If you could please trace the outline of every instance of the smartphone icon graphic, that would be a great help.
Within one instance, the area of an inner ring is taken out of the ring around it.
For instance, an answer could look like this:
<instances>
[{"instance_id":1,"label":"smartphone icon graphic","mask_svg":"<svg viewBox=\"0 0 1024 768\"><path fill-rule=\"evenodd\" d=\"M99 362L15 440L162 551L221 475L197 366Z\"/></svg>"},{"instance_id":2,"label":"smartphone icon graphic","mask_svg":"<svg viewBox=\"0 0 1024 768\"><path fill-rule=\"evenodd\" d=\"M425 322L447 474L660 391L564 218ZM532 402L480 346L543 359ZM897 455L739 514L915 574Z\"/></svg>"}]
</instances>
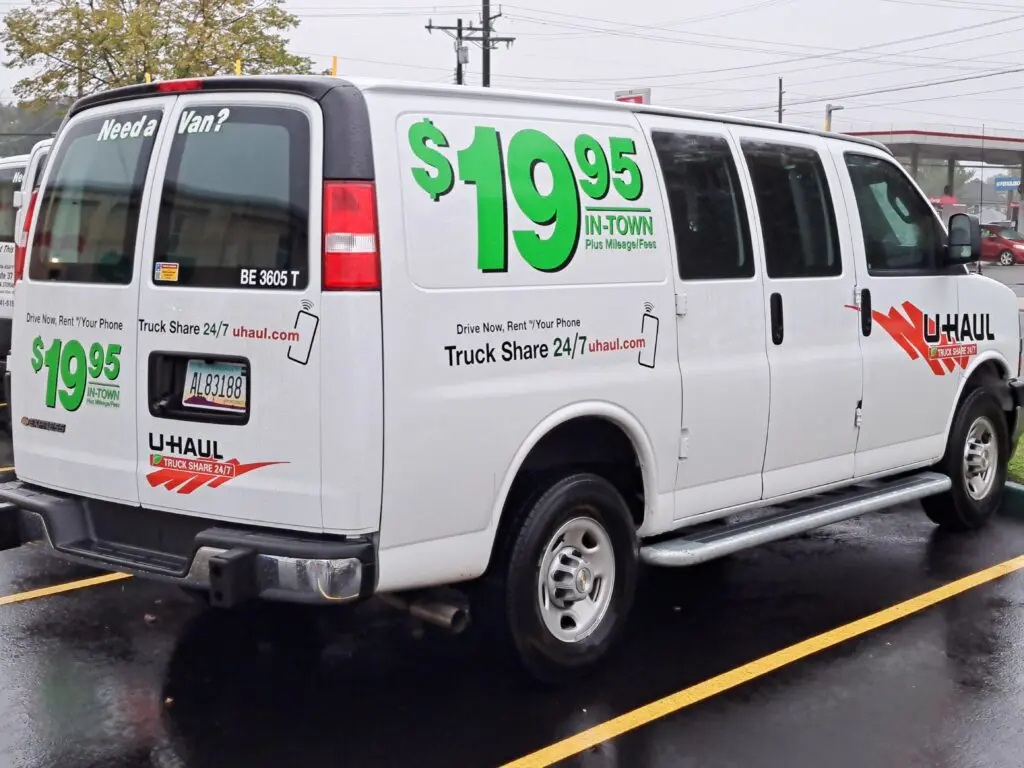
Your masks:
<instances>
[{"instance_id":1,"label":"smartphone icon graphic","mask_svg":"<svg viewBox=\"0 0 1024 768\"><path fill-rule=\"evenodd\" d=\"M641 339L645 342L638 355L638 364L644 367L651 368L655 367L659 327L659 318L648 313L646 311L642 317Z\"/></svg>"},{"instance_id":2,"label":"smartphone icon graphic","mask_svg":"<svg viewBox=\"0 0 1024 768\"><path fill-rule=\"evenodd\" d=\"M295 330L299 331L301 340L290 345L287 353L289 359L302 365L307 365L319 323L319 318L305 310L300 310L297 314L294 325Z\"/></svg>"}]
</instances>

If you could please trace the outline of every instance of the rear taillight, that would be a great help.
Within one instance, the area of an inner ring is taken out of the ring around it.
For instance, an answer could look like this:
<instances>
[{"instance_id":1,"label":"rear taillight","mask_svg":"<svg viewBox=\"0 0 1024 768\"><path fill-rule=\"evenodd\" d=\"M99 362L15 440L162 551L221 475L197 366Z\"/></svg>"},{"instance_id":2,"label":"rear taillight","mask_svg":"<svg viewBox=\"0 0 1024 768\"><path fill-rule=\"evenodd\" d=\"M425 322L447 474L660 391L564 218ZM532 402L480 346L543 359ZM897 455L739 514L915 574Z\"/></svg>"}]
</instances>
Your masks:
<instances>
[{"instance_id":1,"label":"rear taillight","mask_svg":"<svg viewBox=\"0 0 1024 768\"><path fill-rule=\"evenodd\" d=\"M22 229L15 246L14 261L14 285L23 278L27 249L28 239L38 195L38 190L33 192L26 209L26 213L23 220Z\"/></svg>"},{"instance_id":2,"label":"rear taillight","mask_svg":"<svg viewBox=\"0 0 1024 768\"><path fill-rule=\"evenodd\" d=\"M322 278L324 290L375 290L380 288L380 265L375 190L373 182L325 182L323 194L323 251Z\"/></svg>"}]
</instances>

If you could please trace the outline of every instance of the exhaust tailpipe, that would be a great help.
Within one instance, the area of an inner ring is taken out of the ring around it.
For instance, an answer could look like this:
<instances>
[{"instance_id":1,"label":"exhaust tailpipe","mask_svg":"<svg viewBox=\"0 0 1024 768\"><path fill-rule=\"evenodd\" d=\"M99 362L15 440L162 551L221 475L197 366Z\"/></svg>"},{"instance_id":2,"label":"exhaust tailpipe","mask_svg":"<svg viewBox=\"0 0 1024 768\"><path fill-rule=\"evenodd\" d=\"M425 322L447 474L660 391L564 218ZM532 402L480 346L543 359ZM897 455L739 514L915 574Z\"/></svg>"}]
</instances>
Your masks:
<instances>
[{"instance_id":1,"label":"exhaust tailpipe","mask_svg":"<svg viewBox=\"0 0 1024 768\"><path fill-rule=\"evenodd\" d=\"M463 632L469 625L470 620L468 608L455 602L436 596L423 596L406 599L394 594L382 594L378 596L382 602L407 613L417 619L429 623L456 634Z\"/></svg>"}]
</instances>

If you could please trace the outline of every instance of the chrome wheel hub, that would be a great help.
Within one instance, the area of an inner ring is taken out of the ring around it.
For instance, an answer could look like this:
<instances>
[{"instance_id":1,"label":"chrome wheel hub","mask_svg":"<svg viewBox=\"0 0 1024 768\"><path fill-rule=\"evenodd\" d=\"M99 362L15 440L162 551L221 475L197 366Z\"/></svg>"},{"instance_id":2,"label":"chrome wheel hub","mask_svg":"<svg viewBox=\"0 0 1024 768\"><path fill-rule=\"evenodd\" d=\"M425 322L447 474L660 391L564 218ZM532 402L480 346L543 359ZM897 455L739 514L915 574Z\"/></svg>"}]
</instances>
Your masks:
<instances>
[{"instance_id":1,"label":"chrome wheel hub","mask_svg":"<svg viewBox=\"0 0 1024 768\"><path fill-rule=\"evenodd\" d=\"M995 430L990 420L985 417L979 417L972 424L965 444L963 462L963 474L966 491L973 500L980 501L988 496L994 483L999 463L999 452Z\"/></svg>"},{"instance_id":2,"label":"chrome wheel hub","mask_svg":"<svg viewBox=\"0 0 1024 768\"><path fill-rule=\"evenodd\" d=\"M578 642L586 638L600 625L611 603L615 577L615 559L610 537L601 524L592 518L581 515L563 524L549 541L543 552L538 573L538 602L543 623L555 638L568 643Z\"/></svg>"}]
</instances>

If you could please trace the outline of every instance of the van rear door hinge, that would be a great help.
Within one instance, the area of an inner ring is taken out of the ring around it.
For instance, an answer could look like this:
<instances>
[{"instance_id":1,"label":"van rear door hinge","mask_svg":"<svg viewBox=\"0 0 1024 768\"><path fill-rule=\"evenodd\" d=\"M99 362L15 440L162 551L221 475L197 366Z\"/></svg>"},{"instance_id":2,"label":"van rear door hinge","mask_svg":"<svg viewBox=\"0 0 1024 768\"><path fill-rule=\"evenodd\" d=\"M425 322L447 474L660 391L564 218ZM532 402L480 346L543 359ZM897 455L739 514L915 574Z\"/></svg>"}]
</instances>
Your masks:
<instances>
[{"instance_id":1,"label":"van rear door hinge","mask_svg":"<svg viewBox=\"0 0 1024 768\"><path fill-rule=\"evenodd\" d=\"M681 430L678 456L680 459L684 459L688 457L689 437L689 431L686 427Z\"/></svg>"},{"instance_id":2,"label":"van rear door hinge","mask_svg":"<svg viewBox=\"0 0 1024 768\"><path fill-rule=\"evenodd\" d=\"M863 419L863 415L862 402L858 402L857 406L855 410L855 427L859 429L862 425Z\"/></svg>"},{"instance_id":3,"label":"van rear door hinge","mask_svg":"<svg viewBox=\"0 0 1024 768\"><path fill-rule=\"evenodd\" d=\"M687 311L686 293L676 293L675 298L676 312L677 316L684 316Z\"/></svg>"}]
</instances>

